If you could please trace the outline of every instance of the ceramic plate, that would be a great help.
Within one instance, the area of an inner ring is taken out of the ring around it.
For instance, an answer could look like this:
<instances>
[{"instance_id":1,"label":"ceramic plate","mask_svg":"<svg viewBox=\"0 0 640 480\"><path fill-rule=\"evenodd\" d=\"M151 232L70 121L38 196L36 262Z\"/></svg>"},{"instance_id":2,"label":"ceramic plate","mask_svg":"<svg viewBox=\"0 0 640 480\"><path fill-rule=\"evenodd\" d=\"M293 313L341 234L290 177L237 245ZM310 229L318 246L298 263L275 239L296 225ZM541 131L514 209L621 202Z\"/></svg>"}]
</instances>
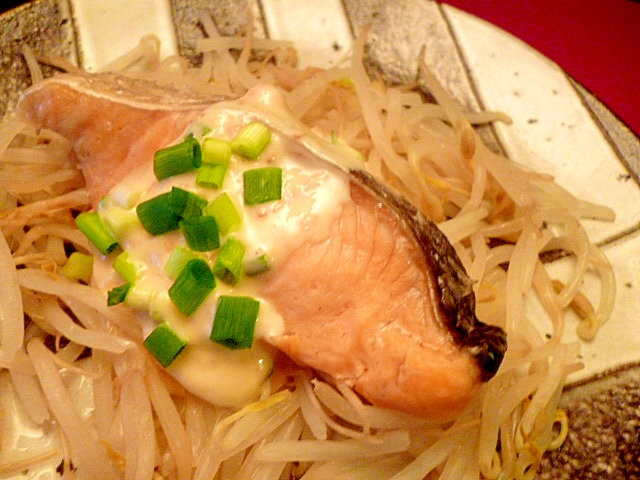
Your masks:
<instances>
[{"instance_id":1,"label":"ceramic plate","mask_svg":"<svg viewBox=\"0 0 640 480\"><path fill-rule=\"evenodd\" d=\"M253 15L259 35L296 42L301 65L331 66L342 62L354 39L369 24L370 62L392 82L414 79L420 47L426 45L426 61L446 88L468 109L486 108L506 111L513 119L512 126L498 125L481 133L489 144L516 161L554 175L559 183L581 198L609 206L617 213L613 223L585 222L589 237L603 248L615 268L619 294L613 316L592 343L582 343L583 370L574 375L563 399L571 421L571 434L562 449L546 457L539 478L637 478L640 473L638 409L640 405L640 370L634 366L640 358L639 312L640 308L640 141L587 91L566 75L558 66L502 30L449 6L425 0L404 0L385 3L381 0L222 0L215 2L203 0L39 0L0 16L0 116L6 113L28 81L27 70L19 54L19 42L24 41L39 53L64 56L94 72L138 43L142 35L153 34L161 38L163 55L179 53L197 63L194 41L203 35L197 24L199 10L209 10L222 34L234 34ZM583 287L588 296L597 296L597 286L587 284ZM560 260L551 267L560 270L564 267Z\"/></svg>"}]
</instances>

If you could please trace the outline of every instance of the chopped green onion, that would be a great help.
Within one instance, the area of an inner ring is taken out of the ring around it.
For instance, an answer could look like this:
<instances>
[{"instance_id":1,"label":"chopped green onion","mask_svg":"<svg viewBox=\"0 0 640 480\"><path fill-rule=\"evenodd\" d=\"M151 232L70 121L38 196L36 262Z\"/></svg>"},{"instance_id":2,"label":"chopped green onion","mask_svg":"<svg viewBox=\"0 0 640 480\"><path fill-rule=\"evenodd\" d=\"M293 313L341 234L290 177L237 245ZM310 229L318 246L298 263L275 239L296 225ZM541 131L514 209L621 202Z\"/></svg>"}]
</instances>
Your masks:
<instances>
[{"instance_id":1,"label":"chopped green onion","mask_svg":"<svg viewBox=\"0 0 640 480\"><path fill-rule=\"evenodd\" d=\"M159 322L168 321L171 319L177 319L177 314L176 309L167 292L158 292L158 294L154 296L148 308L148 311L151 318Z\"/></svg>"},{"instance_id":2,"label":"chopped green onion","mask_svg":"<svg viewBox=\"0 0 640 480\"><path fill-rule=\"evenodd\" d=\"M240 227L242 223L242 218L238 210L227 193L223 193L204 208L204 213L215 218L217 223L220 234L224 236Z\"/></svg>"},{"instance_id":3,"label":"chopped green onion","mask_svg":"<svg viewBox=\"0 0 640 480\"><path fill-rule=\"evenodd\" d=\"M175 213L182 218L188 218L202 215L202 210L208 203L206 199L196 194L184 189L173 186L170 195L170 206Z\"/></svg>"},{"instance_id":4,"label":"chopped green onion","mask_svg":"<svg viewBox=\"0 0 640 480\"><path fill-rule=\"evenodd\" d=\"M195 312L197 309L216 286L215 278L206 262L202 259L194 259L189 261L177 278L169 290L169 296L178 310L188 316Z\"/></svg>"},{"instance_id":5,"label":"chopped green onion","mask_svg":"<svg viewBox=\"0 0 640 480\"><path fill-rule=\"evenodd\" d=\"M244 201L245 205L254 205L281 199L282 193L282 169L275 167L264 167L245 171L243 175L244 183Z\"/></svg>"},{"instance_id":6,"label":"chopped green onion","mask_svg":"<svg viewBox=\"0 0 640 480\"><path fill-rule=\"evenodd\" d=\"M202 164L214 164L228 166L232 154L231 145L228 141L211 137L204 139L202 147Z\"/></svg>"},{"instance_id":7,"label":"chopped green onion","mask_svg":"<svg viewBox=\"0 0 640 480\"><path fill-rule=\"evenodd\" d=\"M139 261L134 261L129 252L125 251L117 256L114 261L113 266L117 273L126 281L132 283L138 279L145 267L144 263Z\"/></svg>"},{"instance_id":8,"label":"chopped green onion","mask_svg":"<svg viewBox=\"0 0 640 480\"><path fill-rule=\"evenodd\" d=\"M171 193L168 192L152 198L139 204L136 209L137 215L144 228L152 235L158 235L179 229L179 222L181 217L172 210L171 205Z\"/></svg>"},{"instance_id":9,"label":"chopped green onion","mask_svg":"<svg viewBox=\"0 0 640 480\"><path fill-rule=\"evenodd\" d=\"M114 205L99 210L100 215L110 232L112 232L115 238L120 239L124 238L127 232L131 230L134 226L139 225L138 219L135 213L131 210Z\"/></svg>"},{"instance_id":10,"label":"chopped green onion","mask_svg":"<svg viewBox=\"0 0 640 480\"><path fill-rule=\"evenodd\" d=\"M162 323L153 330L149 336L142 342L149 352L153 354L163 367L169 366L186 345L186 342L179 337L171 328L167 323Z\"/></svg>"},{"instance_id":11,"label":"chopped green onion","mask_svg":"<svg viewBox=\"0 0 640 480\"><path fill-rule=\"evenodd\" d=\"M176 279L188 262L194 259L199 258L197 253L183 246L176 246L170 255L164 267L165 272L172 278Z\"/></svg>"},{"instance_id":12,"label":"chopped green onion","mask_svg":"<svg viewBox=\"0 0 640 480\"><path fill-rule=\"evenodd\" d=\"M127 306L137 310L146 310L150 309L152 305L159 293L159 292L153 284L149 282L137 281L138 282L132 283L126 296L124 301Z\"/></svg>"},{"instance_id":13,"label":"chopped green onion","mask_svg":"<svg viewBox=\"0 0 640 480\"><path fill-rule=\"evenodd\" d=\"M108 296L107 305L109 306L113 306L124 302L131 287L131 283L126 283L122 285L114 288L108 292Z\"/></svg>"},{"instance_id":14,"label":"chopped green onion","mask_svg":"<svg viewBox=\"0 0 640 480\"><path fill-rule=\"evenodd\" d=\"M94 256L85 254L78 252L72 252L64 265L60 270L62 274L68 278L81 280L87 283L90 282L93 271L93 266Z\"/></svg>"},{"instance_id":15,"label":"chopped green onion","mask_svg":"<svg viewBox=\"0 0 640 480\"><path fill-rule=\"evenodd\" d=\"M224 282L230 285L235 285L238 283L242 269L242 262L245 251L245 247L240 241L233 237L229 237L222 247L214 264L213 269L214 275Z\"/></svg>"},{"instance_id":16,"label":"chopped green onion","mask_svg":"<svg viewBox=\"0 0 640 480\"><path fill-rule=\"evenodd\" d=\"M169 177L180 174L185 173L200 167L202 162L200 145L196 139L190 134L180 143L160 150L155 153L153 166L155 175L158 180L162 180Z\"/></svg>"},{"instance_id":17,"label":"chopped green onion","mask_svg":"<svg viewBox=\"0 0 640 480\"><path fill-rule=\"evenodd\" d=\"M113 265L114 269L125 281L129 282L133 282L137 278L137 274L135 266L129 259L130 254L126 251L124 251L115 258Z\"/></svg>"},{"instance_id":18,"label":"chopped green onion","mask_svg":"<svg viewBox=\"0 0 640 480\"><path fill-rule=\"evenodd\" d=\"M196 184L202 187L216 189L221 188L227 171L227 166L219 164L203 164L198 171L196 179Z\"/></svg>"},{"instance_id":19,"label":"chopped green onion","mask_svg":"<svg viewBox=\"0 0 640 480\"><path fill-rule=\"evenodd\" d=\"M347 77L342 77L342 78L336 81L336 85L337 85L350 90L354 88L354 83L352 79Z\"/></svg>"},{"instance_id":20,"label":"chopped green onion","mask_svg":"<svg viewBox=\"0 0 640 480\"><path fill-rule=\"evenodd\" d=\"M199 138L203 137L209 134L212 130L209 126L200 122L195 122L197 123L192 124L189 129L190 135L193 135Z\"/></svg>"},{"instance_id":21,"label":"chopped green onion","mask_svg":"<svg viewBox=\"0 0 640 480\"><path fill-rule=\"evenodd\" d=\"M116 239L103 223L97 212L82 212L76 219L76 224L79 229L98 249L102 254L107 255L118 247L118 243Z\"/></svg>"},{"instance_id":22,"label":"chopped green onion","mask_svg":"<svg viewBox=\"0 0 640 480\"><path fill-rule=\"evenodd\" d=\"M266 254L264 254L257 257L247 261L244 266L244 271L246 275L251 276L257 275L266 272L270 269L272 259Z\"/></svg>"},{"instance_id":23,"label":"chopped green onion","mask_svg":"<svg viewBox=\"0 0 640 480\"><path fill-rule=\"evenodd\" d=\"M249 159L257 159L271 141L271 131L268 126L260 122L251 122L244 127L231 142L231 149L236 154Z\"/></svg>"},{"instance_id":24,"label":"chopped green onion","mask_svg":"<svg viewBox=\"0 0 640 480\"><path fill-rule=\"evenodd\" d=\"M260 304L255 298L247 297L220 296L217 307L213 327L210 337L212 341L219 343L233 349L250 348L253 343L254 332Z\"/></svg>"},{"instance_id":25,"label":"chopped green onion","mask_svg":"<svg viewBox=\"0 0 640 480\"><path fill-rule=\"evenodd\" d=\"M184 235L187 245L193 250L203 252L215 250L220 247L220 242L218 228L216 221L214 217L205 215L205 216L192 217L184 219L179 222L180 229Z\"/></svg>"}]
</instances>

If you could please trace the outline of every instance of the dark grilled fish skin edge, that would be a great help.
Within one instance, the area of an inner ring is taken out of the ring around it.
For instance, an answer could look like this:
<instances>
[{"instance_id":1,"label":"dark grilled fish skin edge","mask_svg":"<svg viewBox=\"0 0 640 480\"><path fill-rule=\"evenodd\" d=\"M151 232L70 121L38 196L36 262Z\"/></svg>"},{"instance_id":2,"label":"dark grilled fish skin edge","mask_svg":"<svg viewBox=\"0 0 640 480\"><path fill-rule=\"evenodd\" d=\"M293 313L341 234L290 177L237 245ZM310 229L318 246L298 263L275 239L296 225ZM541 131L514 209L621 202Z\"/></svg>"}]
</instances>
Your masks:
<instances>
[{"instance_id":1,"label":"dark grilled fish skin edge","mask_svg":"<svg viewBox=\"0 0 640 480\"><path fill-rule=\"evenodd\" d=\"M468 276L454 248L436 224L426 217L414 206L381 184L368 173L353 169L349 173L352 179L386 204L398 217L415 238L436 277L440 291L441 306L445 314L445 327L457 345L466 350L473 356L480 370L480 378L484 383L495 375L502 361L507 348L506 333L500 327L488 325L478 320L475 314L475 297L472 287L472 281Z\"/></svg>"}]
</instances>

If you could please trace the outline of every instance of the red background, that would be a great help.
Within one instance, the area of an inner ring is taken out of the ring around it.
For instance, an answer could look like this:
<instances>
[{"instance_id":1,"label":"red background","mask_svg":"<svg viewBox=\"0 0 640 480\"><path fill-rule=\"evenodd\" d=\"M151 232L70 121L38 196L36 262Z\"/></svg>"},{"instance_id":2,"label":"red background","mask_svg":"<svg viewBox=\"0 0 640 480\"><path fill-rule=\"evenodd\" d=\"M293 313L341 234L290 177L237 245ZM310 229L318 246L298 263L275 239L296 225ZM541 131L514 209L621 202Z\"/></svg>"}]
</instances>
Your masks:
<instances>
[{"instance_id":1,"label":"red background","mask_svg":"<svg viewBox=\"0 0 640 480\"><path fill-rule=\"evenodd\" d=\"M640 1L627 0L440 0L446 3L486 20L526 42L555 62L590 91L623 120L636 134L640 136Z\"/></svg>"}]
</instances>

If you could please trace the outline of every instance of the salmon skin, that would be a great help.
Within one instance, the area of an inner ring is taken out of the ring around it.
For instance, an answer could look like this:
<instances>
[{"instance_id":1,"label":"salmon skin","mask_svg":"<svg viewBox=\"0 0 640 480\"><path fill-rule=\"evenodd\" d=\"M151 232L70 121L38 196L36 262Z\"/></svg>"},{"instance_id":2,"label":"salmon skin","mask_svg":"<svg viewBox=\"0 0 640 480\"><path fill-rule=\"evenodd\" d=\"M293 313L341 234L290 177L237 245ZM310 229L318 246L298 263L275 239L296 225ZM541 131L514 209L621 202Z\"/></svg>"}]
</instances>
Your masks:
<instances>
[{"instance_id":1,"label":"salmon skin","mask_svg":"<svg viewBox=\"0 0 640 480\"><path fill-rule=\"evenodd\" d=\"M475 315L475 297L472 287L472 281L468 276L454 248L439 228L411 204L393 193L367 173L360 171L350 171L351 175L374 192L380 198L398 215L415 237L438 280L440 295L446 326L454 341L473 356L480 370L481 380L486 382L494 376L501 363L507 348L506 334L500 327L487 325L479 321Z\"/></svg>"},{"instance_id":2,"label":"salmon skin","mask_svg":"<svg viewBox=\"0 0 640 480\"><path fill-rule=\"evenodd\" d=\"M149 167L154 152L174 141L211 106L218 114L248 116L270 125L280 137L296 144L330 169L338 169L350 186L350 199L336 210L340 212L330 223L316 222L325 229L292 244L291 254L275 263L259 290L272 303L284 320L284 331L264 336L264 341L280 350L298 364L312 368L337 381L346 383L373 405L440 420L452 419L464 410L483 383L496 374L508 346L503 329L480 322L475 315L475 298L470 280L452 245L440 230L415 207L360 168L357 160L347 158L334 146L316 136L291 116L281 95L272 87L258 86L239 99L219 102L214 99L184 98L182 93L112 75L56 76L27 91L17 109L20 115L37 125L54 130L71 139L79 166L83 170L94 206L124 176Z\"/></svg>"}]
</instances>

